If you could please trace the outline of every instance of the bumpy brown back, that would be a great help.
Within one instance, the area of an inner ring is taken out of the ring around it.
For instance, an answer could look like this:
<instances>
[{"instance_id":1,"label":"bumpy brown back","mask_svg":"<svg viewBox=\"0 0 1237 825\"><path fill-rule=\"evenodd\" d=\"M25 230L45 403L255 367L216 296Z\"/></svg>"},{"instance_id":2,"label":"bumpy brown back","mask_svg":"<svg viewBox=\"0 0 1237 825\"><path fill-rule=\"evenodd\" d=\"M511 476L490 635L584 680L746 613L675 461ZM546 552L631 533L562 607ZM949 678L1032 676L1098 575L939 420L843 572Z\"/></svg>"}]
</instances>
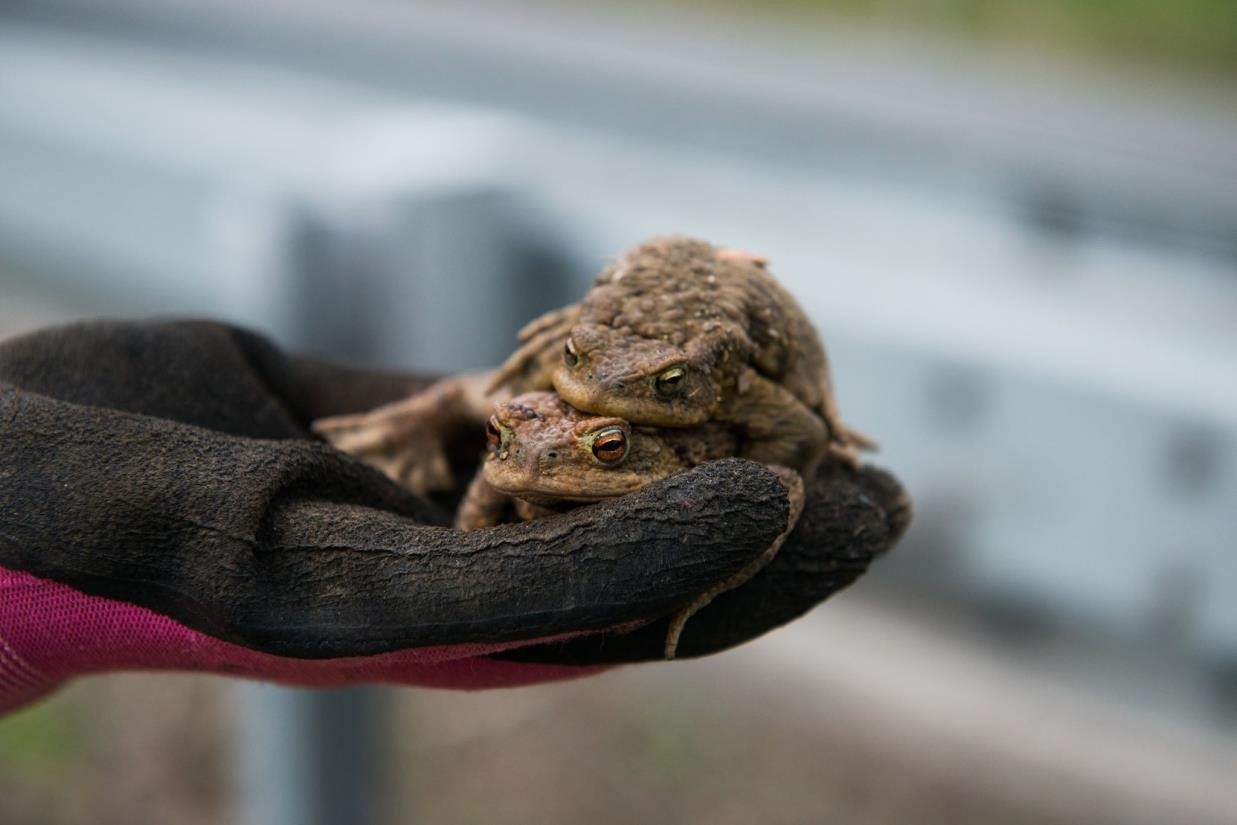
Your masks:
<instances>
[{"instance_id":1,"label":"bumpy brown back","mask_svg":"<svg viewBox=\"0 0 1237 825\"><path fill-rule=\"evenodd\" d=\"M650 338L660 338L678 346L685 342L687 321L696 329L713 321L721 331L725 345L736 348L736 364L748 364L785 387L809 407L823 414L830 391L828 363L819 335L797 302L766 269L763 258L725 253L705 241L681 236L654 239L633 249L599 275L593 290L581 301L579 320L583 323L600 323Z\"/></svg>"}]
</instances>

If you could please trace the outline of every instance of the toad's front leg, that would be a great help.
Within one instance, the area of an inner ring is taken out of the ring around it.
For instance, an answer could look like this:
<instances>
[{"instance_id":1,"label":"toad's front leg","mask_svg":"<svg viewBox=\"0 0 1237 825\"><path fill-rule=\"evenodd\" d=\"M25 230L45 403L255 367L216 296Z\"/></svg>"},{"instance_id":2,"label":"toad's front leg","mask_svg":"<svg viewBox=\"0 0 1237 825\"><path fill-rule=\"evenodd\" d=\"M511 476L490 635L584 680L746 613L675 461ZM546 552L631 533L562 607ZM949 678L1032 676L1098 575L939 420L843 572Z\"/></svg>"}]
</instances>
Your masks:
<instances>
[{"instance_id":1,"label":"toad's front leg","mask_svg":"<svg viewBox=\"0 0 1237 825\"><path fill-rule=\"evenodd\" d=\"M363 413L322 418L312 423L312 430L335 447L377 468L393 479L420 494L454 488L454 479L446 454L446 445L452 438L470 430L480 430L495 403L505 399L506 391L486 392L492 373L488 371L443 378L417 394Z\"/></svg>"},{"instance_id":2,"label":"toad's front leg","mask_svg":"<svg viewBox=\"0 0 1237 825\"><path fill-rule=\"evenodd\" d=\"M767 464L791 467L805 474L812 474L819 461L827 455L852 467L858 466L858 455L854 450L836 446L824 419L787 389L752 369L747 369L740 377L732 406L724 412L726 420L744 433L746 441L741 450L741 457Z\"/></svg>"},{"instance_id":3,"label":"toad's front leg","mask_svg":"<svg viewBox=\"0 0 1237 825\"><path fill-rule=\"evenodd\" d=\"M495 526L505 522L514 504L512 497L498 491L484 479L484 461L473 479L457 511L454 523L455 528L465 531Z\"/></svg>"}]
</instances>

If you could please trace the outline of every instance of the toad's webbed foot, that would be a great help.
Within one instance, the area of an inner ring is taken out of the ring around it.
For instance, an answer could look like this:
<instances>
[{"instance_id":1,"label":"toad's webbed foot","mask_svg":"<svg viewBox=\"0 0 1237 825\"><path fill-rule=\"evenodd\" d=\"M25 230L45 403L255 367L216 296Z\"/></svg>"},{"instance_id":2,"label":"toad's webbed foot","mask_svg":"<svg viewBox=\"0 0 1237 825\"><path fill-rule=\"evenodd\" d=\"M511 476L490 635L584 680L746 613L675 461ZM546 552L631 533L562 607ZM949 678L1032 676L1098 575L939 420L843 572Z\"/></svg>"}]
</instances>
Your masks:
<instances>
[{"instance_id":1,"label":"toad's webbed foot","mask_svg":"<svg viewBox=\"0 0 1237 825\"><path fill-rule=\"evenodd\" d=\"M312 430L336 448L376 468L393 480L421 495L434 491L450 490L455 482L445 452L445 441L432 410L422 403L409 403L420 399L415 398L383 406L366 413L319 419L312 424Z\"/></svg>"},{"instance_id":2,"label":"toad's webbed foot","mask_svg":"<svg viewBox=\"0 0 1237 825\"><path fill-rule=\"evenodd\" d=\"M473 428L480 428L496 398L487 395L483 388L490 378L487 372L445 378L413 396L361 413L323 418L313 422L312 430L335 447L378 469L392 479L419 494L454 489L455 480L447 454L447 445L452 437Z\"/></svg>"}]
</instances>

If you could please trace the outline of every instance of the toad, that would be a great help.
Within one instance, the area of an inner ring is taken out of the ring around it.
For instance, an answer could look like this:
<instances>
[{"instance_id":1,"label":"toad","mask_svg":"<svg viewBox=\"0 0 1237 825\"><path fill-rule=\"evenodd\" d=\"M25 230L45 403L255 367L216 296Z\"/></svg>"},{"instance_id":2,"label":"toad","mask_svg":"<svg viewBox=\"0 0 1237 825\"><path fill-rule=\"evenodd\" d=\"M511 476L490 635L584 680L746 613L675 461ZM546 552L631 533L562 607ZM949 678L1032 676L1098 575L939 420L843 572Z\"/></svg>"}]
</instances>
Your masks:
<instances>
[{"instance_id":1,"label":"toad","mask_svg":"<svg viewBox=\"0 0 1237 825\"><path fill-rule=\"evenodd\" d=\"M740 443L731 427L710 421L694 427L669 429L635 426L621 418L593 415L576 410L555 393L543 391L524 394L498 405L485 426L488 451L457 513L456 526L464 530L492 526L505 520L512 507L520 518L535 519L569 506L626 494L657 480L708 461L735 455ZM772 559L797 522L804 503L804 484L798 473L785 467L774 467L788 491L790 506L787 527L759 557L731 577L696 597L672 617L665 641L665 658L673 658L686 621L720 594L746 582Z\"/></svg>"},{"instance_id":2,"label":"toad","mask_svg":"<svg viewBox=\"0 0 1237 825\"><path fill-rule=\"evenodd\" d=\"M796 301L769 273L765 258L684 237L669 237L640 244L604 270L581 302L543 315L520 331L521 346L495 373L446 378L419 395L365 413L318 420L313 428L337 447L375 465L417 492L451 488L453 482L442 446L450 433L485 421L493 405L523 392L553 389L578 410L661 428L691 428L711 421L733 431L739 456L808 473L825 457L857 466L859 450L873 448L872 442L842 422L835 403L827 358L818 334Z\"/></svg>"}]
</instances>

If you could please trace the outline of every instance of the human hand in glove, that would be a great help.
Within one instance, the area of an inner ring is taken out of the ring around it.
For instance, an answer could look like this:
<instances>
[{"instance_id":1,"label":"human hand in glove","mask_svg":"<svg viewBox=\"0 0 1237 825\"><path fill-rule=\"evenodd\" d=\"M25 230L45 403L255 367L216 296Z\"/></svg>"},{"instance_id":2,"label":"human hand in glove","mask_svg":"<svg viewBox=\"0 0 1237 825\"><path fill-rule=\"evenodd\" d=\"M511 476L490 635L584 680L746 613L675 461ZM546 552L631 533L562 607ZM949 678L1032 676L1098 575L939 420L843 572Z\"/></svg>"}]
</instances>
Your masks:
<instances>
[{"instance_id":1,"label":"human hand in glove","mask_svg":"<svg viewBox=\"0 0 1237 825\"><path fill-rule=\"evenodd\" d=\"M588 674L620 662L660 659L667 616L699 593L734 574L762 552L786 526L788 504L777 477L758 464L735 459L714 462L617 498L544 520L465 533L451 530L448 506L416 497L378 473L313 438L307 426L316 418L370 408L425 386L427 379L353 370L283 353L258 335L220 324L91 322L50 329L0 343L0 713L28 702L77 674L126 669L199 670L300 685L382 682L468 688L521 684ZM894 479L875 468L854 472L830 466L808 484L806 512L775 560L749 583L716 599L690 622L678 655L702 656L745 642L804 613L855 579L898 538L909 518L908 500ZM481 448L463 445L474 462Z\"/></svg>"}]
</instances>

